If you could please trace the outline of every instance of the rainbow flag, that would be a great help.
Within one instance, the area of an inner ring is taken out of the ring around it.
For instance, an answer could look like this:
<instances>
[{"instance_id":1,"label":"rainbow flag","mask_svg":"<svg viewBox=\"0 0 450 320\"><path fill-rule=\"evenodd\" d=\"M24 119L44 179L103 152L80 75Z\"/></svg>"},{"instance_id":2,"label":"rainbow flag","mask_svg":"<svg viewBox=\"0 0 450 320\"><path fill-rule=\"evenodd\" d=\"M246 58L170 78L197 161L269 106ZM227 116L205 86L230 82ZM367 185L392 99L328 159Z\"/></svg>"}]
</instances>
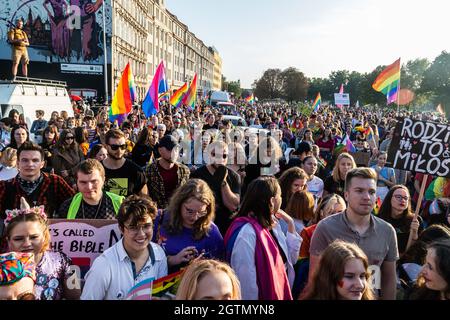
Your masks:
<instances>
[{"instance_id":1,"label":"rainbow flag","mask_svg":"<svg viewBox=\"0 0 450 320\"><path fill-rule=\"evenodd\" d=\"M109 109L109 118L111 122L118 120L120 125L126 117L132 110L132 106L136 98L136 91L135 87L134 78L131 70L130 63L128 63L123 71L122 76L116 89L115 94Z\"/></svg>"},{"instance_id":2,"label":"rainbow flag","mask_svg":"<svg viewBox=\"0 0 450 320\"><path fill-rule=\"evenodd\" d=\"M146 96L142 104L142 109L147 117L149 117L155 114L159 111L159 94L164 93L168 91L168 86L165 75L165 70L164 63L162 60L157 68L151 84Z\"/></svg>"},{"instance_id":3,"label":"rainbow flag","mask_svg":"<svg viewBox=\"0 0 450 320\"><path fill-rule=\"evenodd\" d=\"M347 138L346 141L346 148L347 152L352 153L356 152L357 151L355 147L349 138Z\"/></svg>"},{"instance_id":4,"label":"rainbow flag","mask_svg":"<svg viewBox=\"0 0 450 320\"><path fill-rule=\"evenodd\" d=\"M317 95L317 96L313 104L313 112L317 112L320 107L321 102L321 98L320 91Z\"/></svg>"},{"instance_id":5,"label":"rainbow flag","mask_svg":"<svg viewBox=\"0 0 450 320\"><path fill-rule=\"evenodd\" d=\"M377 77L372 85L373 89L377 91L382 93L387 96L387 103L389 104L396 101L397 99L399 88L401 69L400 58L392 64L385 68Z\"/></svg>"},{"instance_id":6,"label":"rainbow flag","mask_svg":"<svg viewBox=\"0 0 450 320\"><path fill-rule=\"evenodd\" d=\"M197 95L197 74L195 74L194 78L191 83L190 86L182 100L182 103L187 106L193 109L195 106L196 99Z\"/></svg>"},{"instance_id":7,"label":"rainbow flag","mask_svg":"<svg viewBox=\"0 0 450 320\"><path fill-rule=\"evenodd\" d=\"M254 98L254 94L252 94L246 98L245 99L246 102L250 104L253 104L255 100Z\"/></svg>"},{"instance_id":8,"label":"rainbow flag","mask_svg":"<svg viewBox=\"0 0 450 320\"><path fill-rule=\"evenodd\" d=\"M171 294L175 295L178 286L185 269L181 269L180 271L170 274L165 277L158 279L153 282L152 295L152 296L159 297L163 297L164 295Z\"/></svg>"},{"instance_id":9,"label":"rainbow flag","mask_svg":"<svg viewBox=\"0 0 450 320\"><path fill-rule=\"evenodd\" d=\"M183 83L185 84L175 92L170 99L169 102L172 106L174 106L178 108L181 106L183 98L185 94L188 90L188 86L187 83Z\"/></svg>"},{"instance_id":10,"label":"rainbow flag","mask_svg":"<svg viewBox=\"0 0 450 320\"><path fill-rule=\"evenodd\" d=\"M153 285L154 278L149 278L140 282L134 286L129 290L125 300L151 300L152 294L152 283Z\"/></svg>"}]
</instances>

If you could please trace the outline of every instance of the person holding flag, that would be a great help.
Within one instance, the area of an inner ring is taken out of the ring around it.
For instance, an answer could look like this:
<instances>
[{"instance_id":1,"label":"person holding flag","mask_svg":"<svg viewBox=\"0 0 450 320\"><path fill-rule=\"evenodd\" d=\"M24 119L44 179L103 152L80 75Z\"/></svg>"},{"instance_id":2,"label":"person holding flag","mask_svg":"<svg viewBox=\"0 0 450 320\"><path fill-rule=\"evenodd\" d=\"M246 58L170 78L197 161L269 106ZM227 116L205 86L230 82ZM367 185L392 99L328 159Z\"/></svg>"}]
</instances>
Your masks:
<instances>
[{"instance_id":1,"label":"person holding flag","mask_svg":"<svg viewBox=\"0 0 450 320\"><path fill-rule=\"evenodd\" d=\"M164 63L165 62L161 61L157 68L150 87L142 104L142 109L146 117L148 118L155 114L159 112L159 98L160 98L159 94L168 92L168 85L166 80Z\"/></svg>"}]
</instances>

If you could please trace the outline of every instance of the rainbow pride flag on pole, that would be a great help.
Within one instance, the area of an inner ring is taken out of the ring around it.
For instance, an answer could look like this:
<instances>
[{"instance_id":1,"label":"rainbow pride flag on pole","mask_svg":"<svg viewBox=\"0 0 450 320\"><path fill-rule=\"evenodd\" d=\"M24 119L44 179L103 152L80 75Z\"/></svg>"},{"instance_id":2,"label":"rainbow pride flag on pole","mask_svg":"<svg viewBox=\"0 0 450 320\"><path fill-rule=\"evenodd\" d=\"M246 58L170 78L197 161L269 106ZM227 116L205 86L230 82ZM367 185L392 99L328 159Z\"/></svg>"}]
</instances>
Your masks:
<instances>
[{"instance_id":1,"label":"rainbow pride flag on pole","mask_svg":"<svg viewBox=\"0 0 450 320\"><path fill-rule=\"evenodd\" d=\"M253 92L251 95L246 98L245 99L246 102L252 105L253 105L254 101L255 101Z\"/></svg>"},{"instance_id":2,"label":"rainbow pride flag on pole","mask_svg":"<svg viewBox=\"0 0 450 320\"><path fill-rule=\"evenodd\" d=\"M182 103L187 106L193 109L194 109L196 101L197 95L197 75L196 73L191 83L189 88L184 97L182 100Z\"/></svg>"},{"instance_id":3,"label":"rainbow pride flag on pole","mask_svg":"<svg viewBox=\"0 0 450 320\"><path fill-rule=\"evenodd\" d=\"M130 63L128 63L123 71L122 76L116 89L115 94L109 109L109 118L112 123L117 119L120 125L121 123L131 111L133 103L135 102L136 96L136 92L133 74L132 73Z\"/></svg>"},{"instance_id":4,"label":"rainbow pride flag on pole","mask_svg":"<svg viewBox=\"0 0 450 320\"><path fill-rule=\"evenodd\" d=\"M183 83L185 84L175 92L170 99L169 102L172 106L174 106L178 108L181 106L183 98L185 94L188 90L188 86L187 83Z\"/></svg>"},{"instance_id":5,"label":"rainbow pride flag on pole","mask_svg":"<svg viewBox=\"0 0 450 320\"><path fill-rule=\"evenodd\" d=\"M321 103L321 98L320 91L317 95L317 96L313 104L313 112L317 112L319 110Z\"/></svg>"},{"instance_id":6,"label":"rainbow pride flag on pole","mask_svg":"<svg viewBox=\"0 0 450 320\"><path fill-rule=\"evenodd\" d=\"M392 64L385 68L377 77L372 85L373 89L386 95L387 99L387 103L389 104L396 101L400 87L400 79L401 69L400 58Z\"/></svg>"},{"instance_id":7,"label":"rainbow pride flag on pole","mask_svg":"<svg viewBox=\"0 0 450 320\"><path fill-rule=\"evenodd\" d=\"M164 63L162 60L157 68L151 84L146 96L142 104L142 109L147 117L149 117L155 114L159 111L159 94L164 93L168 91L168 87L165 75L165 70Z\"/></svg>"}]
</instances>

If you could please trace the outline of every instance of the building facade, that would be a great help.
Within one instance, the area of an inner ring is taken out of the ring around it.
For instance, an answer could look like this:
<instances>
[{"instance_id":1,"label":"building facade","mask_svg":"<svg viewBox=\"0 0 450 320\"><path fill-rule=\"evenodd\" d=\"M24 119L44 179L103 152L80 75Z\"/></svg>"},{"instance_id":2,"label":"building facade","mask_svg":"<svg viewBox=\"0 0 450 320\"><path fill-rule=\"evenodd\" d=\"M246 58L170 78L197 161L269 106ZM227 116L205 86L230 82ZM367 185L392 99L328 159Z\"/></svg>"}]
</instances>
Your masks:
<instances>
[{"instance_id":1,"label":"building facade","mask_svg":"<svg viewBox=\"0 0 450 320\"><path fill-rule=\"evenodd\" d=\"M211 47L208 49L212 52L214 61L213 74L213 91L218 91L222 90L222 59L219 54L219 53L215 47Z\"/></svg>"},{"instance_id":2,"label":"building facade","mask_svg":"<svg viewBox=\"0 0 450 320\"><path fill-rule=\"evenodd\" d=\"M194 74L198 74L198 93L204 95L214 88L213 83L215 60L215 54L183 23L165 7L165 0L113 0L113 19L114 32L112 36L112 47L113 91L117 86L123 69L129 61L135 78L138 100L143 100L159 63L164 60L167 81L171 90L179 89L185 82L193 80Z\"/></svg>"}]
</instances>

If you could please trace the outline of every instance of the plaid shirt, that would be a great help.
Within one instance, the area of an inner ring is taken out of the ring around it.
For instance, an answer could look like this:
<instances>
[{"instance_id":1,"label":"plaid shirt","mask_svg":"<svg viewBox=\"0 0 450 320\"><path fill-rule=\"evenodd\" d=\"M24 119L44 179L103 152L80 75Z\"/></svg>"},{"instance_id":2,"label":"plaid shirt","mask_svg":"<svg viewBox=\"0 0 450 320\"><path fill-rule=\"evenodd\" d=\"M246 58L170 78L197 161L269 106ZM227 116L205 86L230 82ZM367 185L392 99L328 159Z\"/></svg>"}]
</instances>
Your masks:
<instances>
[{"instance_id":1,"label":"plaid shirt","mask_svg":"<svg viewBox=\"0 0 450 320\"><path fill-rule=\"evenodd\" d=\"M24 197L31 206L37 206L44 205L48 218L52 218L55 212L64 201L75 195L75 191L69 186L63 178L57 175L43 173L44 178L42 182L31 195L27 195L22 189L19 184L17 177L8 181L0 181L0 217L5 219L5 210L15 209L20 207L20 198Z\"/></svg>"}]
</instances>

